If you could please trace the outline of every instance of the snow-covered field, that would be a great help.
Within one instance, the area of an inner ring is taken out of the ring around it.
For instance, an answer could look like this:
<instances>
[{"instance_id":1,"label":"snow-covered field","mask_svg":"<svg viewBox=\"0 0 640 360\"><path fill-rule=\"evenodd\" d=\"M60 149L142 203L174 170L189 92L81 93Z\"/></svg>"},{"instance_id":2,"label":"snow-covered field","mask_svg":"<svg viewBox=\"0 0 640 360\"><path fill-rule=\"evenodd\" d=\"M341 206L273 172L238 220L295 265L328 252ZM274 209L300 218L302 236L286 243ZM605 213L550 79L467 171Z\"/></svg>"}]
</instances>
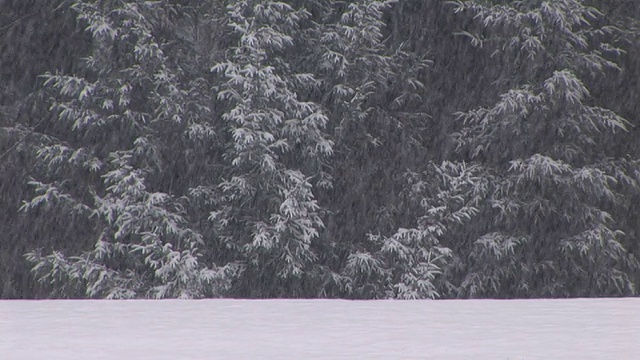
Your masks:
<instances>
[{"instance_id":1,"label":"snow-covered field","mask_svg":"<svg viewBox=\"0 0 640 360\"><path fill-rule=\"evenodd\" d=\"M466 360L493 359L501 360L570 359L640 360L640 299L625 299L497 301L485 300L443 301L240 300L158 301L0 301L0 360L140 359L158 360L167 359L462 359Z\"/></svg>"}]
</instances>

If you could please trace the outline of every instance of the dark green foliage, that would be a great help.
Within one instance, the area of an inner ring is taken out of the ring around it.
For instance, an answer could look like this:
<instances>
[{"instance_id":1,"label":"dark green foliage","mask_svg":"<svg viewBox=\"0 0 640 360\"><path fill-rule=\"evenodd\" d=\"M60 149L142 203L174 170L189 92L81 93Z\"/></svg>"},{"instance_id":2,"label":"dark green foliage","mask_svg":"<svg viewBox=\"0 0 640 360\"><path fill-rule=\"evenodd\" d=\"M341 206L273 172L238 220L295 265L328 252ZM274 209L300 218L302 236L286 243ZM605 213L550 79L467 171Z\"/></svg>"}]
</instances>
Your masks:
<instances>
[{"instance_id":1,"label":"dark green foliage","mask_svg":"<svg viewBox=\"0 0 640 360\"><path fill-rule=\"evenodd\" d=\"M640 149L638 138L640 7L629 1L435 1L292 1L75 0L47 2L0 1L0 195L2 237L0 241L0 297L282 297L414 298L620 296L637 294L640 283L640 223L634 207L640 198Z\"/></svg>"}]
</instances>

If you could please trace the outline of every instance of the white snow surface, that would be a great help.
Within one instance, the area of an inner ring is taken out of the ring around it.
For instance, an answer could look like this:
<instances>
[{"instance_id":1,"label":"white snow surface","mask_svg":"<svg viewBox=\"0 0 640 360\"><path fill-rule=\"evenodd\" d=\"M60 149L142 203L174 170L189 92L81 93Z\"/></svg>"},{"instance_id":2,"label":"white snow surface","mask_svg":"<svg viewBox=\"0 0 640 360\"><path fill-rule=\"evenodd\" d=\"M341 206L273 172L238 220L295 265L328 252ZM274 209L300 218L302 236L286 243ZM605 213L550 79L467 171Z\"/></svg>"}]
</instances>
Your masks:
<instances>
[{"instance_id":1,"label":"white snow surface","mask_svg":"<svg viewBox=\"0 0 640 360\"><path fill-rule=\"evenodd\" d=\"M491 359L501 360L600 359L609 360L640 359L640 298L620 299L404 301L286 300L230 300L94 301L88 300L54 301L0 301L0 360L42 360L97 359L113 360L146 359L154 360L175 359L438 359L468 360Z\"/></svg>"}]
</instances>

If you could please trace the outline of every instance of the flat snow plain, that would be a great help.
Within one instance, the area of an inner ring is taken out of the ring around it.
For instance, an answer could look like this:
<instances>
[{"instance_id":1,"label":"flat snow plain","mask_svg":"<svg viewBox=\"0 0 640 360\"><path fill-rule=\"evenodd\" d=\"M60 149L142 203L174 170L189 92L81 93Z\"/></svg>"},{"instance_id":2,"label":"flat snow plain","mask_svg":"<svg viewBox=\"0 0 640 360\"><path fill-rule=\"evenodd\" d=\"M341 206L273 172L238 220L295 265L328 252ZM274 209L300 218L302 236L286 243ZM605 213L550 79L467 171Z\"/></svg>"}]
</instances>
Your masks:
<instances>
[{"instance_id":1,"label":"flat snow plain","mask_svg":"<svg viewBox=\"0 0 640 360\"><path fill-rule=\"evenodd\" d=\"M542 360L559 359L640 360L640 298L618 299L525 300L395 301L271 300L56 301L0 301L0 360L85 360L92 359L118 360L141 359L159 360L206 359L364 359Z\"/></svg>"}]
</instances>

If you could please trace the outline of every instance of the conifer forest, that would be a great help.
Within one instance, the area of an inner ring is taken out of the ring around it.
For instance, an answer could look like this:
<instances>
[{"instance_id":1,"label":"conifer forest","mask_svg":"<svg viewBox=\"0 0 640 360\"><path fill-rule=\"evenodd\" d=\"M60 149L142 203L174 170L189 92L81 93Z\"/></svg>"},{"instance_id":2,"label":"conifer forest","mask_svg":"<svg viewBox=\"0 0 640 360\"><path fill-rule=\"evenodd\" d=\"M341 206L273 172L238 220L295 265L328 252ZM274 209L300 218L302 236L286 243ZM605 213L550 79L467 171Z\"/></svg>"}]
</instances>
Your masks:
<instances>
[{"instance_id":1,"label":"conifer forest","mask_svg":"<svg viewBox=\"0 0 640 360\"><path fill-rule=\"evenodd\" d=\"M637 297L640 287L640 0L280 0L0 0L0 298L331 298L366 299Z\"/></svg>"}]
</instances>

